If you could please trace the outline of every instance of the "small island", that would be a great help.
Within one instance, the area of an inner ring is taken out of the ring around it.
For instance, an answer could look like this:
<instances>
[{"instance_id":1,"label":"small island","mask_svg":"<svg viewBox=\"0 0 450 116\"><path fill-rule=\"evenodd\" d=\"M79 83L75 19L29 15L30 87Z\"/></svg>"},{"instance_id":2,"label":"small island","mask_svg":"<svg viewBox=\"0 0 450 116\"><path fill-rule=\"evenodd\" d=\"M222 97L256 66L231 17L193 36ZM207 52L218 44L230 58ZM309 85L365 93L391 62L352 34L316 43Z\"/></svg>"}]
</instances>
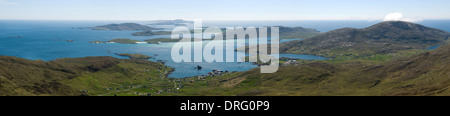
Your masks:
<instances>
[{"instance_id":1,"label":"small island","mask_svg":"<svg viewBox=\"0 0 450 116\"><path fill-rule=\"evenodd\" d=\"M149 58L153 58L151 57L146 55L140 54L133 54L123 53L121 54L115 53L116 55L121 56L129 57L131 59L146 60L151 59Z\"/></svg>"},{"instance_id":2,"label":"small island","mask_svg":"<svg viewBox=\"0 0 450 116\"><path fill-rule=\"evenodd\" d=\"M101 41L97 40L95 41L91 41L88 43L94 43L98 44L105 43L110 43L107 41Z\"/></svg>"},{"instance_id":3,"label":"small island","mask_svg":"<svg viewBox=\"0 0 450 116\"><path fill-rule=\"evenodd\" d=\"M129 39L123 38L118 38L120 39L115 39L107 41L98 41L100 40L95 41L91 41L88 43L103 44L108 43L112 43L129 44L134 44L143 43L154 44L158 44L166 42L178 42L182 39L176 39L164 38L150 39L143 41Z\"/></svg>"},{"instance_id":4,"label":"small island","mask_svg":"<svg viewBox=\"0 0 450 116\"><path fill-rule=\"evenodd\" d=\"M156 29L148 26L147 26L135 23L123 23L119 24L111 24L99 26L89 28L89 29L96 30L113 30L118 31L135 30L152 30Z\"/></svg>"},{"instance_id":5,"label":"small island","mask_svg":"<svg viewBox=\"0 0 450 116\"><path fill-rule=\"evenodd\" d=\"M316 30L317 29L298 27L290 27L278 26L279 28L279 35L280 39L306 39L321 34L321 32ZM136 36L145 36L164 35L170 35L173 33L170 31L157 31L145 30L147 31L137 32L136 32L131 35ZM226 30L227 29L223 28L221 29L225 39L226 35ZM271 32L270 28L267 33L268 34L272 33ZM259 28L256 28L257 32L259 32ZM193 30L189 30L191 31L191 34L193 34Z\"/></svg>"},{"instance_id":6,"label":"small island","mask_svg":"<svg viewBox=\"0 0 450 116\"><path fill-rule=\"evenodd\" d=\"M142 41L128 39L124 38L118 38L120 39L115 39L108 41L111 42L123 44L137 44L137 43Z\"/></svg>"},{"instance_id":7,"label":"small island","mask_svg":"<svg viewBox=\"0 0 450 116\"><path fill-rule=\"evenodd\" d=\"M144 41L150 44L159 44L165 42L178 42L182 39L177 39L163 38L159 38L155 39L151 39L147 40Z\"/></svg>"},{"instance_id":8,"label":"small island","mask_svg":"<svg viewBox=\"0 0 450 116\"><path fill-rule=\"evenodd\" d=\"M176 25L188 23L195 23L192 21L188 21L181 19L176 19L174 20L160 20L152 21L152 24L150 25Z\"/></svg>"},{"instance_id":9,"label":"small island","mask_svg":"<svg viewBox=\"0 0 450 116\"><path fill-rule=\"evenodd\" d=\"M152 31L149 30L145 31L132 33L133 36L146 36L161 35L170 35L173 33L170 31Z\"/></svg>"}]
</instances>

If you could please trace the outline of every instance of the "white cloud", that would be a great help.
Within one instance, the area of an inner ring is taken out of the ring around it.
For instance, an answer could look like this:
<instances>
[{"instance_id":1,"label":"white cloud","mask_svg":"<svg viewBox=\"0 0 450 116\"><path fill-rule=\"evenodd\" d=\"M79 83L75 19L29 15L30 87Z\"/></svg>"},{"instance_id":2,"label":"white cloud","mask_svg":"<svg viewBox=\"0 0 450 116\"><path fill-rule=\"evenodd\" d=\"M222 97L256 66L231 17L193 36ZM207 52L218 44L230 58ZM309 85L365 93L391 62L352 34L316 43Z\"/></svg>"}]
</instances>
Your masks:
<instances>
[{"instance_id":1,"label":"white cloud","mask_svg":"<svg viewBox=\"0 0 450 116\"><path fill-rule=\"evenodd\" d=\"M385 16L383 20L384 21L399 21L414 22L420 22L424 20L421 18L408 18L404 17L402 13L396 12L392 13L390 13Z\"/></svg>"},{"instance_id":2,"label":"white cloud","mask_svg":"<svg viewBox=\"0 0 450 116\"><path fill-rule=\"evenodd\" d=\"M0 0L0 5L14 5L18 3L16 2L11 2L7 0Z\"/></svg>"}]
</instances>

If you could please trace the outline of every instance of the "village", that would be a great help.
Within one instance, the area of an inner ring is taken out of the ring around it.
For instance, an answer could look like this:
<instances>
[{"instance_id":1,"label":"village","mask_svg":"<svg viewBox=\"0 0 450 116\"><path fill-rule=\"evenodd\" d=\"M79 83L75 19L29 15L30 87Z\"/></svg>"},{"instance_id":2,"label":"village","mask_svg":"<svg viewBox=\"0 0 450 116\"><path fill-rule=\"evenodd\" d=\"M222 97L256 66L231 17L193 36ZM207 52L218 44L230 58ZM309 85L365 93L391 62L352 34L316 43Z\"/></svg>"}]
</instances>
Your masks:
<instances>
[{"instance_id":1,"label":"village","mask_svg":"<svg viewBox=\"0 0 450 116\"><path fill-rule=\"evenodd\" d=\"M102 88L105 94L98 95L101 96L156 96L160 96L166 94L172 95L177 94L185 87L193 84L198 81L205 81L209 77L214 77L221 76L238 72L236 71L224 71L215 69L208 73L203 75L181 78L167 78L171 71L166 70L162 69L157 70L161 73L156 77L146 77L144 83L130 82L124 82L120 83L120 86L111 86ZM289 58L281 57L280 60L280 65L286 66L293 65L298 65L308 61L293 58ZM197 65L194 69L198 70L202 70L204 67ZM82 92L88 95L91 94L89 90L82 90ZM151 72L151 70L145 68L144 72ZM165 61L159 61L162 63ZM222 80L225 81L227 80Z\"/></svg>"},{"instance_id":2,"label":"village","mask_svg":"<svg viewBox=\"0 0 450 116\"><path fill-rule=\"evenodd\" d=\"M230 71L214 70L204 75L182 78L166 78L172 72L165 70L160 70L161 73L159 74L158 78L154 78L150 77L146 78L147 82L138 84L134 82L126 82L120 83L120 86L115 86L105 87L100 91L105 91L105 93L98 96L160 96L164 94L178 94L180 89L182 89L186 86L197 81L205 81L205 78L209 77L213 77L220 76L237 72L235 71ZM87 95L91 94L90 90L84 89L86 90L80 90ZM200 70L202 69L199 65L196 69ZM163 83L159 86L154 86L152 85ZM145 69L144 72L149 72L149 69Z\"/></svg>"}]
</instances>

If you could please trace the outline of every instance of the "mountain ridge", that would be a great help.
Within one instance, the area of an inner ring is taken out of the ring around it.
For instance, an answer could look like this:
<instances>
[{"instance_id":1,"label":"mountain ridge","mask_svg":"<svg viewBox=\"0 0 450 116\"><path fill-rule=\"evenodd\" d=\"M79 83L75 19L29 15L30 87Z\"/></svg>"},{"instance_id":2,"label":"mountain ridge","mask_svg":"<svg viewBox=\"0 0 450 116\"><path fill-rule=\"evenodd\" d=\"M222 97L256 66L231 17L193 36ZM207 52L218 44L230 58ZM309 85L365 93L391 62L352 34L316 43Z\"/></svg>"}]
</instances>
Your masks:
<instances>
[{"instance_id":1,"label":"mountain ridge","mask_svg":"<svg viewBox=\"0 0 450 116\"><path fill-rule=\"evenodd\" d=\"M282 44L280 50L282 52L300 54L310 54L331 57L342 56L348 54L359 56L374 54L386 54L398 52L399 50L418 49L423 49L430 46L437 45L441 45L447 41L450 35L448 32L432 28L426 27L422 25L407 22L395 21L390 21L388 22L382 22L369 27L360 29L350 28L343 28L334 30L300 41L293 41Z\"/></svg>"}]
</instances>

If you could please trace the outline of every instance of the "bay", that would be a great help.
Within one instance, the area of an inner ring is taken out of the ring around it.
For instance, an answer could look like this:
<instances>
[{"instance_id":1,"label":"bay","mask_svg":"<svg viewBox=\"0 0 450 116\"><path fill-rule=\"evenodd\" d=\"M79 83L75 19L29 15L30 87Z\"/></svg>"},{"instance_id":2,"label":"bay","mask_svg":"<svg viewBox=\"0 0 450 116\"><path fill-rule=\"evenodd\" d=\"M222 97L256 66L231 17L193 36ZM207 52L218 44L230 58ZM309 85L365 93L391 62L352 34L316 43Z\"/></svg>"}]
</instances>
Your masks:
<instances>
[{"instance_id":1,"label":"bay","mask_svg":"<svg viewBox=\"0 0 450 116\"><path fill-rule=\"evenodd\" d=\"M236 62L228 63L219 63L215 62L211 63L204 62L200 63L176 63L172 61L171 53L171 49L174 43L150 44L119 44L115 43L109 44L93 44L88 42L97 40L102 41L106 41L117 38L127 38L135 40L142 40L169 37L169 35L151 36L133 36L130 34L138 31L105 31L85 29L85 28L113 23L136 22L142 24L147 24L147 21L41 21L19 20L0 20L0 55L20 57L25 59L50 61L60 58L72 58L94 56L108 56L125 59L126 57L117 56L113 53L138 53L154 57L153 61L161 60L166 61L166 65L175 68L175 72L168 77L180 78L206 74L212 70L235 71L246 71L258 66L251 63L240 63ZM301 26L307 28L315 28L323 32L343 27L351 27L360 28L369 26L378 22L362 21L252 21L205 21L204 26L214 25L219 27L234 26ZM450 32L450 21L442 20L437 21L425 21L419 24L445 30ZM280 57L287 57L312 60L323 60L327 58L308 55L280 54ZM203 66L202 70L193 69L198 65ZM286 40L280 41L283 42L301 40L301 39ZM206 41L205 44L212 41ZM73 40L73 42L66 41ZM234 59L239 60L239 58Z\"/></svg>"}]
</instances>

